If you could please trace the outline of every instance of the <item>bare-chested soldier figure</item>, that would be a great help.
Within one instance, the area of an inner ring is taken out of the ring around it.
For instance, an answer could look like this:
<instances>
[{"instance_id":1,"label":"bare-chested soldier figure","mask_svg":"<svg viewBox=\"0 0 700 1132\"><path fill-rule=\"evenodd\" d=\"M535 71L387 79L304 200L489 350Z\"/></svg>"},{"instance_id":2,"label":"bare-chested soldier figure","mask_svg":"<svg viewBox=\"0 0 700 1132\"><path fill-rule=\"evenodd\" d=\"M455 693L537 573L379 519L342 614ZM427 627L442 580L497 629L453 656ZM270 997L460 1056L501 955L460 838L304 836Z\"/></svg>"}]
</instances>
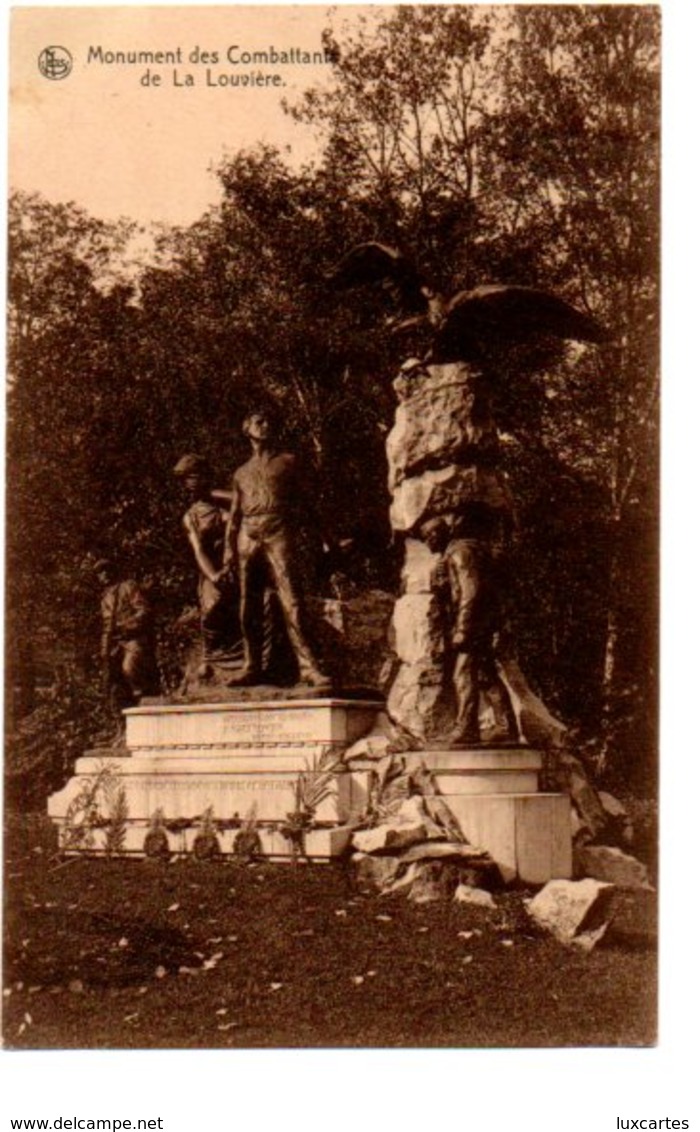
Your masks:
<instances>
[{"instance_id":1,"label":"bare-chested soldier figure","mask_svg":"<svg viewBox=\"0 0 700 1132\"><path fill-rule=\"evenodd\" d=\"M499 717L507 726L509 737L518 738L517 726L506 688L498 673L493 641L501 626L501 603L491 542L494 520L487 510L475 505L455 523L443 516L428 520L420 528L420 536L433 552L441 554L446 573L448 593L447 609L448 615L447 636L452 665L451 677L456 701L456 715L453 729L446 738L446 746L460 747L480 740L479 715L480 690L486 692L496 707Z\"/></svg>"},{"instance_id":2,"label":"bare-chested soldier figure","mask_svg":"<svg viewBox=\"0 0 700 1132\"><path fill-rule=\"evenodd\" d=\"M244 668L234 683L254 684L261 682L263 625L259 607L259 587L253 577L259 566L266 566L280 604L288 638L298 665L300 682L315 687L329 686L330 680L320 670L302 630L300 589L295 575L298 568L298 557L295 552L295 525L305 505L312 502L304 499L296 456L277 449L275 431L270 417L264 410L254 410L243 421L243 433L249 437L253 450L251 458L234 472L231 508L228 525L225 561L237 564L240 590L240 616L244 642Z\"/></svg>"}]
</instances>

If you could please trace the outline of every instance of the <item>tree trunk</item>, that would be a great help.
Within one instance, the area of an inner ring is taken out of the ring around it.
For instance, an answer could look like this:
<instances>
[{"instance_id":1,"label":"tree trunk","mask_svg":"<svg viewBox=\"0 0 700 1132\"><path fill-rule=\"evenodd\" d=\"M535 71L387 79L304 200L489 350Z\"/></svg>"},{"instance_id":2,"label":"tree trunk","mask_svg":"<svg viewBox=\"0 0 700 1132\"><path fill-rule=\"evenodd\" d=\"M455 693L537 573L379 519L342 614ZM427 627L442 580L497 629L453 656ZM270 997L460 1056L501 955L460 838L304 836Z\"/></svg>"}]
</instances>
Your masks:
<instances>
[{"instance_id":1,"label":"tree trunk","mask_svg":"<svg viewBox=\"0 0 700 1132\"><path fill-rule=\"evenodd\" d=\"M611 555L610 559L605 643L601 690L602 694L602 706L601 719L602 741L597 760L597 771L602 774L609 766L614 753L616 742L616 700L619 664L620 622L619 596L622 583L620 561L620 516L616 515L612 524Z\"/></svg>"}]
</instances>

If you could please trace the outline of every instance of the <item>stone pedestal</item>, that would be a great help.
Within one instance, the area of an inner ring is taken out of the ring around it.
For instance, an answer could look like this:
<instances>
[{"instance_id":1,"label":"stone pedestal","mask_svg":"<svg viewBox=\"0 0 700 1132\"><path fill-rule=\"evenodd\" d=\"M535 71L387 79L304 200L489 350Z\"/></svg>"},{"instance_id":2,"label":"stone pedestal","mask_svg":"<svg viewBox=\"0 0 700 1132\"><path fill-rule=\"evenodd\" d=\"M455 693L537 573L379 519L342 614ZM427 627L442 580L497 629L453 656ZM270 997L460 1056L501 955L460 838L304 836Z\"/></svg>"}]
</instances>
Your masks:
<instances>
[{"instance_id":1,"label":"stone pedestal","mask_svg":"<svg viewBox=\"0 0 700 1132\"><path fill-rule=\"evenodd\" d=\"M234 853L241 821L258 834L261 854L275 859L293 856L293 844L283 831L296 807L299 777L324 779L323 795L313 815L315 825L304 833L304 851L308 857L323 860L342 854L349 842L353 826L367 811L374 764L327 774L318 764L334 752L340 754L370 730L383 706L380 701L327 698L141 706L126 712L126 748L93 751L77 761L73 779L49 800L49 810L66 852L144 854L144 840L158 810L171 852L190 853L208 810L221 853ZM410 770L423 766L470 844L489 851L505 879L535 884L571 876L571 841L568 796L538 793L542 756L536 749L515 743L455 750L431 749L404 755Z\"/></svg>"},{"instance_id":2,"label":"stone pedestal","mask_svg":"<svg viewBox=\"0 0 700 1132\"><path fill-rule=\"evenodd\" d=\"M496 643L502 623L498 562L511 527L514 507L506 475L498 466L499 439L487 376L474 365L454 361L447 364L405 366L393 384L398 400L393 427L387 438L391 527L405 539L401 589L392 618L392 643L397 663L387 699L387 715L429 750L419 757L431 773L433 784L470 843L490 852L506 881L517 879L534 884L571 876L572 863L569 797L538 792L542 758L536 747L559 747L565 730L531 690L514 656ZM464 623L474 635L478 620L488 654L480 660L482 683L478 716L468 730L483 742L466 750L434 750L454 728L459 695L466 696L464 682L455 687L455 628L460 628L461 647L466 648ZM484 617L484 602L490 603L491 621Z\"/></svg>"},{"instance_id":3,"label":"stone pedestal","mask_svg":"<svg viewBox=\"0 0 700 1132\"><path fill-rule=\"evenodd\" d=\"M564 794L538 793L538 780L542 765L542 755L529 746L515 745L481 746L460 750L431 750L416 756L431 772L435 784L468 841L490 853L507 883L516 879L528 884L541 884L555 878L569 878L572 874L572 848L569 797Z\"/></svg>"},{"instance_id":4,"label":"stone pedestal","mask_svg":"<svg viewBox=\"0 0 700 1132\"><path fill-rule=\"evenodd\" d=\"M440 794L445 797L468 795L536 793L543 762L540 752L533 748L518 744L504 744L496 746L476 745L470 748L442 750L433 748L420 753L420 761L430 772Z\"/></svg>"},{"instance_id":5,"label":"stone pedestal","mask_svg":"<svg viewBox=\"0 0 700 1132\"><path fill-rule=\"evenodd\" d=\"M73 779L49 800L49 814L59 827L66 848L86 806L92 805L94 819L86 844L73 837L75 851L104 851L110 826L123 826L122 852L143 853L145 835L156 811L162 811L171 851L190 851L203 814L211 808L221 852L233 852L237 820L251 824L259 835L263 853L272 856L291 856L291 844L278 829L295 809L299 776L315 775L321 758L336 750L339 754L370 728L382 703L378 701L328 698L143 706L126 711L126 748L93 751L77 761ZM361 771L340 771L329 780L327 792L313 816L320 827L305 834L306 854L323 858L342 853L351 833L342 827L366 811L370 773ZM122 813L118 823L115 817L118 795Z\"/></svg>"}]
</instances>

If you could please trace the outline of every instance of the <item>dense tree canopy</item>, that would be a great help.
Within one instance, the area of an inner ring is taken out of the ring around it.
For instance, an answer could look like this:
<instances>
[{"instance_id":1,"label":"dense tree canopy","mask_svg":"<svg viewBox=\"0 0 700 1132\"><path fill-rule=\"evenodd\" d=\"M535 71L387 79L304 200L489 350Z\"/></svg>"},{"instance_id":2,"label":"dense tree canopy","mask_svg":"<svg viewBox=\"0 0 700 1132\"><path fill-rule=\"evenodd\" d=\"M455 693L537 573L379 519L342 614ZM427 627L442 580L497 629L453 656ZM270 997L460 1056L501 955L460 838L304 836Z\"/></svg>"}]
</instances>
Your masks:
<instances>
[{"instance_id":1,"label":"dense tree canopy","mask_svg":"<svg viewBox=\"0 0 700 1132\"><path fill-rule=\"evenodd\" d=\"M239 428L247 407L262 397L280 407L291 439L319 472L323 508L336 533L364 539L376 583L395 585L386 519L384 437L394 412L390 380L404 347L385 334L382 292L332 293L323 277L348 247L365 238L394 243L416 257L435 283L448 290L487 281L546 285L598 318L614 332L612 344L599 349L543 341L504 357L496 410L520 515L513 588L524 664L555 707L590 740L615 774L639 770L654 747L656 482L658 364L659 20L655 8L617 6L484 8L420 6L390 9L367 21L338 17L326 36L334 58L334 83L289 108L290 116L314 122L324 141L317 163L295 171L270 147L237 154L220 167L221 203L188 229L158 229L155 258L129 271L121 265L131 227L96 221L72 204L53 206L35 196L13 195L10 208L8 455L8 606L11 641L25 643L50 632L78 658L90 657L91 556L117 551L126 568L151 581L166 617L193 599L193 581L178 523L181 507L171 469L184 450L207 453L222 487L246 452Z\"/></svg>"}]
</instances>

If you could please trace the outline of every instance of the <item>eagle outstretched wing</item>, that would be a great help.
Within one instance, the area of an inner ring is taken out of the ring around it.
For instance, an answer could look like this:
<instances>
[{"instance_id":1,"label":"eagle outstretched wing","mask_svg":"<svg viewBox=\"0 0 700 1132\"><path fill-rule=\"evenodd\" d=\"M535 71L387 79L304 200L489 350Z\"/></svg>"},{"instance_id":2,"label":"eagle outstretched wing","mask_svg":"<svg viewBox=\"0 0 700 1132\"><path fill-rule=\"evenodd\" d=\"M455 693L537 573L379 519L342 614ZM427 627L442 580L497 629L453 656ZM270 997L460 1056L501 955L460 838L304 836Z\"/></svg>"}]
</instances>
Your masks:
<instances>
[{"instance_id":1,"label":"eagle outstretched wing","mask_svg":"<svg viewBox=\"0 0 700 1132\"><path fill-rule=\"evenodd\" d=\"M468 291L459 291L448 300L428 286L411 260L396 248L376 242L367 242L352 248L326 278L336 287L349 288L375 283L383 283L397 289L403 312L412 316L393 326L397 333L424 323L431 337L427 359L438 362L465 360L482 355L484 350L505 342L521 342L539 335L597 343L609 341L611 336L595 319L550 292L531 287L503 284L485 284Z\"/></svg>"},{"instance_id":2,"label":"eagle outstretched wing","mask_svg":"<svg viewBox=\"0 0 700 1132\"><path fill-rule=\"evenodd\" d=\"M424 282L412 261L396 248L377 242L366 242L353 247L326 277L328 282L340 289L351 288L374 283L389 283L398 289L403 309L408 312L420 311L427 308L427 301L422 292Z\"/></svg>"},{"instance_id":3,"label":"eagle outstretched wing","mask_svg":"<svg viewBox=\"0 0 700 1132\"><path fill-rule=\"evenodd\" d=\"M478 334L499 333L515 341L535 334L545 334L570 339L599 343L608 339L608 335L596 320L552 293L535 288L513 285L482 285L470 291L461 291L454 295L447 305L445 329L454 331L463 326Z\"/></svg>"},{"instance_id":4,"label":"eagle outstretched wing","mask_svg":"<svg viewBox=\"0 0 700 1132\"><path fill-rule=\"evenodd\" d=\"M548 336L595 343L609 341L609 335L595 319L553 294L536 288L513 285L482 285L470 291L462 291L453 296L446 305L445 315L433 336L430 360L444 362L468 359L490 345L511 342L523 342L537 336Z\"/></svg>"}]
</instances>

